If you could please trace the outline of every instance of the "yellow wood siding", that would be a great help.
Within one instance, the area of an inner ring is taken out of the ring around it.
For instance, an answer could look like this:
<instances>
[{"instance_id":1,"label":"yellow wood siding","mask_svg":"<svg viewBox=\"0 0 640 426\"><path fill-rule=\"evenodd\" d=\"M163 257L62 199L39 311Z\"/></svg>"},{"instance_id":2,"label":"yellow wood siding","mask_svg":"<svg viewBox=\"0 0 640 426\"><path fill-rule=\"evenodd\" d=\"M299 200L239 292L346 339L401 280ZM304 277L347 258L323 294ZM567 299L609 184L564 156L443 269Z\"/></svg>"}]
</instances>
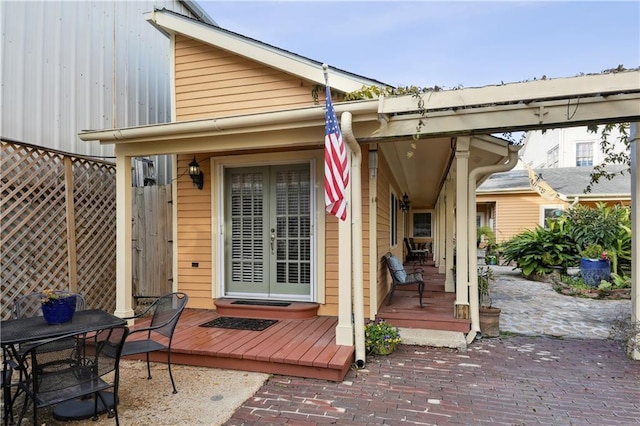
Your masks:
<instances>
[{"instance_id":1,"label":"yellow wood siding","mask_svg":"<svg viewBox=\"0 0 640 426\"><path fill-rule=\"evenodd\" d=\"M200 167L205 176L205 184L203 190L200 190L192 184L190 177L186 173L180 176L177 181L177 236L178 290L187 292L190 298L188 307L209 309L213 308L213 301L211 297L212 274L211 255L211 190L208 178L211 174L209 160L201 160L201 156L197 156ZM185 171L192 160L193 155L182 155L178 157L177 167L178 171ZM197 268L192 266L193 261L199 264Z\"/></svg>"},{"instance_id":2,"label":"yellow wood siding","mask_svg":"<svg viewBox=\"0 0 640 426\"><path fill-rule=\"evenodd\" d=\"M378 308L384 302L389 291L391 280L382 258L386 253L390 251L400 259L403 259L402 236L402 216L398 210L398 215L397 228L398 244L394 247L390 247L390 240L391 236L390 227L390 222L391 218L390 213L390 188L393 187L396 195L400 194L399 188L392 174L390 167L381 150L378 150L378 161L379 165L377 175L377 228L378 232L377 239L378 265L377 287L378 297Z\"/></svg>"},{"instance_id":3,"label":"yellow wood siding","mask_svg":"<svg viewBox=\"0 0 640 426\"><path fill-rule=\"evenodd\" d=\"M314 105L312 93L315 84L219 49L182 36L177 36L175 46L175 82L176 116L179 121L280 110Z\"/></svg>"},{"instance_id":4,"label":"yellow wood siding","mask_svg":"<svg viewBox=\"0 0 640 426\"><path fill-rule=\"evenodd\" d=\"M512 194L488 195L480 195L476 198L477 203L488 203L495 202L495 216L494 228L497 242L507 241L516 235L528 229L533 229L540 224L540 218L541 206L546 205L566 205L568 204L560 200L549 201L542 198L536 193L516 193Z\"/></svg>"}]
</instances>

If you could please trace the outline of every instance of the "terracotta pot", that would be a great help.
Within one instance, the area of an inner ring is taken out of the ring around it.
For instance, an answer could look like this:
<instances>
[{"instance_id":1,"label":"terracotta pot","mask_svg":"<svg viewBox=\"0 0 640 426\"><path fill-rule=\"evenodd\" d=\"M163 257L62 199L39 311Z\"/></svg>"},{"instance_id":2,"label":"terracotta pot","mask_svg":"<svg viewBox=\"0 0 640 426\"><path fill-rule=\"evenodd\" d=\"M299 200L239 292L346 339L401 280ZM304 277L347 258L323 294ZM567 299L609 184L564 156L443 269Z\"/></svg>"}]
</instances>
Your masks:
<instances>
[{"instance_id":1,"label":"terracotta pot","mask_svg":"<svg viewBox=\"0 0 640 426\"><path fill-rule=\"evenodd\" d=\"M492 307L488 307L484 308L481 306L479 320L480 318L480 326L481 332L483 337L497 337L500 335L499 326L499 317L501 310L500 308Z\"/></svg>"}]
</instances>

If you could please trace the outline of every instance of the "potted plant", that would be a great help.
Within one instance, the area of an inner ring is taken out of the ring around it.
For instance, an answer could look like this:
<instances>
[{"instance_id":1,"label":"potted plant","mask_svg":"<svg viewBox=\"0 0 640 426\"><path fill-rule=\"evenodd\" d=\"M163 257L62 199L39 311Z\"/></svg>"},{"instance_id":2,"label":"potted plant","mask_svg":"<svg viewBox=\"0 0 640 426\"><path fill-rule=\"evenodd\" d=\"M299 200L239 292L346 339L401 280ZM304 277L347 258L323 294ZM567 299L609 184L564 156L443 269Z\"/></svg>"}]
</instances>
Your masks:
<instances>
[{"instance_id":1,"label":"potted plant","mask_svg":"<svg viewBox=\"0 0 640 426\"><path fill-rule=\"evenodd\" d=\"M610 279L611 271L611 267L607 251L599 244L590 244L581 251L580 273L585 284L596 288L603 280L607 281Z\"/></svg>"},{"instance_id":2,"label":"potted plant","mask_svg":"<svg viewBox=\"0 0 640 426\"><path fill-rule=\"evenodd\" d=\"M493 265L497 264L496 238L495 233L489 226L485 225L477 228L477 245L478 249L484 249L486 264Z\"/></svg>"},{"instance_id":3,"label":"potted plant","mask_svg":"<svg viewBox=\"0 0 640 426\"><path fill-rule=\"evenodd\" d=\"M383 319L377 319L379 320L369 322L365 327L365 343L368 354L369 353L380 355L388 355L394 351L395 349L401 342L400 334L398 328L394 327Z\"/></svg>"},{"instance_id":4,"label":"potted plant","mask_svg":"<svg viewBox=\"0 0 640 426\"><path fill-rule=\"evenodd\" d=\"M76 295L65 291L59 291L51 289L47 289L41 292L42 297L41 302L42 311L45 321L49 324L61 324L72 320L76 306Z\"/></svg>"},{"instance_id":5,"label":"potted plant","mask_svg":"<svg viewBox=\"0 0 640 426\"><path fill-rule=\"evenodd\" d=\"M487 266L478 267L478 280L479 302L480 303L479 312L480 327L482 335L486 337L499 337L499 318L501 310L502 309L492 306L492 300L490 294L490 284L493 277L493 272L491 268Z\"/></svg>"}]
</instances>

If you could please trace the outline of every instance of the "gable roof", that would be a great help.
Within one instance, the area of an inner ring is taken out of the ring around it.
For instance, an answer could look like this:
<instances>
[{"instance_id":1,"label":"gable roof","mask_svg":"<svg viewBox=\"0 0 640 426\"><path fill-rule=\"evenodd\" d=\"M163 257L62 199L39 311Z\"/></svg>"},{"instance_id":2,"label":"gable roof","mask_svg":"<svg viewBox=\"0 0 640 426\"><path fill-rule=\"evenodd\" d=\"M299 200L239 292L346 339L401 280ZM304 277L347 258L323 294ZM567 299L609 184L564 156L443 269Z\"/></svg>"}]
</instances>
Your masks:
<instances>
[{"instance_id":1,"label":"gable roof","mask_svg":"<svg viewBox=\"0 0 640 426\"><path fill-rule=\"evenodd\" d=\"M613 180L600 179L599 183L593 185L591 192L585 194L584 190L590 182L591 167L572 167L570 168L547 168L534 170L556 191L566 197L595 198L605 197L630 199L631 183L630 174L625 172L624 176L616 176ZM513 170L508 172L496 173L491 176L478 187L477 194L488 194L516 192L533 192L529 186L528 170ZM615 173L625 170L626 166L616 165L606 167L609 172Z\"/></svg>"},{"instance_id":2,"label":"gable roof","mask_svg":"<svg viewBox=\"0 0 640 426\"><path fill-rule=\"evenodd\" d=\"M162 32L170 34L180 34L241 56L251 60L299 77L323 86L325 82L322 62L317 61L245 36L180 14L166 9L157 9L144 15L145 19ZM329 66L329 82L332 89L345 93L360 90L364 86L393 87L385 83Z\"/></svg>"}]
</instances>

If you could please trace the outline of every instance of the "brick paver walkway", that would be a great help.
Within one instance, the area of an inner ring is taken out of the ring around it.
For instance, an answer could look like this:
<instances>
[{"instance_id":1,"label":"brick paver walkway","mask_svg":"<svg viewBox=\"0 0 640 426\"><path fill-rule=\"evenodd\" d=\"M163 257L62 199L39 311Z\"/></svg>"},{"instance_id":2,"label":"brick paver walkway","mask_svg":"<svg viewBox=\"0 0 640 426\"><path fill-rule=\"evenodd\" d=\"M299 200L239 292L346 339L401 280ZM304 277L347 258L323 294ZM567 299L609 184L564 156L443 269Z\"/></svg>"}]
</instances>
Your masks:
<instances>
[{"instance_id":1,"label":"brick paver walkway","mask_svg":"<svg viewBox=\"0 0 640 426\"><path fill-rule=\"evenodd\" d=\"M560 339L549 337L509 336L475 342L466 353L448 349L403 345L389 357L369 357L365 369L351 371L342 383L275 375L251 398L240 407L225 425L330 425L409 424L432 425L527 425L536 424L559 425L625 425L640 424L640 362L629 360L613 341L599 339Z\"/></svg>"}]
</instances>

